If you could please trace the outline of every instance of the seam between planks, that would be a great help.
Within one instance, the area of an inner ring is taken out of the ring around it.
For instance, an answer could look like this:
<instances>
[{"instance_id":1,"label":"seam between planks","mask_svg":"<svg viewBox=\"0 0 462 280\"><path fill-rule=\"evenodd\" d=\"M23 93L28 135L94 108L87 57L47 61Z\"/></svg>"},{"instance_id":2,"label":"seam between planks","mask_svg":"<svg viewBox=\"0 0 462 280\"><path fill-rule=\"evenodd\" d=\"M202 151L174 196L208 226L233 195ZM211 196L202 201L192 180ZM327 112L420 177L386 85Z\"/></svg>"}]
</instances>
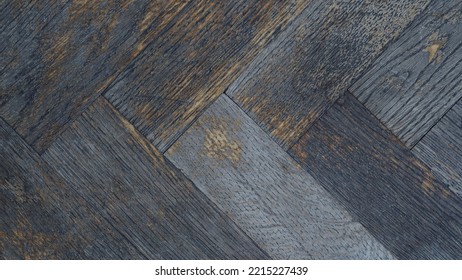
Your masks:
<instances>
[{"instance_id":1,"label":"seam between planks","mask_svg":"<svg viewBox=\"0 0 462 280\"><path fill-rule=\"evenodd\" d=\"M134 130L149 146L151 150L158 151L166 162L176 169L182 175L187 178L197 191L203 196L205 200L209 201L221 215L226 216L225 214L218 205L208 198L208 196L203 193L185 173L174 164L157 149L143 134L120 113L104 96L100 96L110 107L119 118L124 120L132 126ZM249 238L249 239L257 248L261 250L268 259L272 259L272 257L251 238L234 220L229 217L230 220L243 235ZM216 102L215 101L210 103L212 104Z\"/></svg>"}]
</instances>

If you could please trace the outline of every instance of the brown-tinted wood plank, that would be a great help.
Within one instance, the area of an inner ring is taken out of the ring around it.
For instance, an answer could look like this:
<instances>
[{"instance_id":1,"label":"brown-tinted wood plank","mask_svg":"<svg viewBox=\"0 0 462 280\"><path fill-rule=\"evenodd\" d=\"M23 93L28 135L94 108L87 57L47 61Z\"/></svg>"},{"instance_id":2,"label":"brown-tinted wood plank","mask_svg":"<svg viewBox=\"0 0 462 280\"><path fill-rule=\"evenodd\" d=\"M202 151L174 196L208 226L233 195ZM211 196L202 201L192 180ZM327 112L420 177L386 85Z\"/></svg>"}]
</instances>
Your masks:
<instances>
[{"instance_id":1,"label":"brown-tinted wood plank","mask_svg":"<svg viewBox=\"0 0 462 280\"><path fill-rule=\"evenodd\" d=\"M76 192L79 186L65 183L60 176L53 171L16 133L13 129L0 119L0 259L137 259L147 257L120 233L116 228L98 213L94 211L90 203Z\"/></svg>"},{"instance_id":2,"label":"brown-tinted wood plank","mask_svg":"<svg viewBox=\"0 0 462 280\"><path fill-rule=\"evenodd\" d=\"M355 220L307 173L281 148L241 110L226 96L221 96L178 140L165 154L177 166L213 201L273 258L282 259L387 259L393 257L379 242L372 237L362 225Z\"/></svg>"},{"instance_id":3,"label":"brown-tinted wood plank","mask_svg":"<svg viewBox=\"0 0 462 280\"><path fill-rule=\"evenodd\" d=\"M159 36L171 20L187 5L187 1L107 0L103 1L57 0L55 1L13 1L1 9L3 27L0 33L0 116L9 124L30 144L39 152L43 152L58 134L108 86L116 77L146 46L149 42Z\"/></svg>"},{"instance_id":4,"label":"brown-tinted wood plank","mask_svg":"<svg viewBox=\"0 0 462 280\"><path fill-rule=\"evenodd\" d=\"M437 176L440 179L444 182L457 194L462 198L462 99L457 102L445 116L416 144L412 150L414 154L427 164Z\"/></svg>"},{"instance_id":5,"label":"brown-tinted wood plank","mask_svg":"<svg viewBox=\"0 0 462 280\"><path fill-rule=\"evenodd\" d=\"M43 155L44 159L62 175L66 183L78 186L77 193L91 202L98 214L108 220L149 258L182 259L253 259L268 258L265 253L227 217L176 168L167 160L112 107L102 96L93 104L74 122L70 128L60 135Z\"/></svg>"},{"instance_id":6,"label":"brown-tinted wood plank","mask_svg":"<svg viewBox=\"0 0 462 280\"><path fill-rule=\"evenodd\" d=\"M360 0L346 1L329 0L311 1L311 4L287 31L253 62L249 68L231 85L227 92L248 114L284 148L288 149L329 106L337 99L380 53L385 45L399 35L402 31L427 4L428 0L411 1L407 0L365 1Z\"/></svg>"},{"instance_id":7,"label":"brown-tinted wood plank","mask_svg":"<svg viewBox=\"0 0 462 280\"><path fill-rule=\"evenodd\" d=\"M413 23L394 44L387 49L364 76L351 87L351 92L396 135L410 147L414 146L438 121L462 96L462 2L458 0L434 1Z\"/></svg>"},{"instance_id":8,"label":"brown-tinted wood plank","mask_svg":"<svg viewBox=\"0 0 462 280\"><path fill-rule=\"evenodd\" d=\"M174 24L164 35L150 45L112 86L105 95L124 116L132 123L161 151L165 151L200 114L203 110L221 94L237 75L266 45L274 37L295 17L300 13L309 1L283 0L275 0L261 1L257 0L219 1L201 0L194 3Z\"/></svg>"},{"instance_id":9,"label":"brown-tinted wood plank","mask_svg":"<svg viewBox=\"0 0 462 280\"><path fill-rule=\"evenodd\" d=\"M295 158L335 197L343 203L350 213L354 214L358 219L384 246L398 257L405 259L462 259L462 200L445 185L439 181L427 166L413 155L409 149L390 132L358 101L349 92L343 99L336 103L319 119L290 151Z\"/></svg>"}]
</instances>

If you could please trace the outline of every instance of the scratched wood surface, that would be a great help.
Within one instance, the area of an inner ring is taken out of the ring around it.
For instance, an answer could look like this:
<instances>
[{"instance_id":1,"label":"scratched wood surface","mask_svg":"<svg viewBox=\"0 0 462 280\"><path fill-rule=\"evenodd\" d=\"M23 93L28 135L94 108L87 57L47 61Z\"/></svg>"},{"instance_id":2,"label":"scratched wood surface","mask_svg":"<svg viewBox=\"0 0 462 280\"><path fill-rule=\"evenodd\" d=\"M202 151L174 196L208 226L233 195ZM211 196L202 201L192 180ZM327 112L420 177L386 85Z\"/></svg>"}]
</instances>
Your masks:
<instances>
[{"instance_id":1,"label":"scratched wood surface","mask_svg":"<svg viewBox=\"0 0 462 280\"><path fill-rule=\"evenodd\" d=\"M216 1L210 0L94 0L0 0L0 259L462 259L462 69L461 64L462 2L457 0L326 0L249 0Z\"/></svg>"},{"instance_id":2,"label":"scratched wood surface","mask_svg":"<svg viewBox=\"0 0 462 280\"><path fill-rule=\"evenodd\" d=\"M436 178L430 168L417 158L393 135L349 93L335 104L289 151L300 163L309 172L333 195L341 201L357 218L384 246L398 257L415 259L428 258L462 258L462 199L452 192L449 188Z\"/></svg>"},{"instance_id":3,"label":"scratched wood surface","mask_svg":"<svg viewBox=\"0 0 462 280\"><path fill-rule=\"evenodd\" d=\"M392 258L391 254L365 230L363 226L351 217L327 192L266 134L227 97L221 96L165 154L213 201L261 246L266 251L275 259L385 259Z\"/></svg>"},{"instance_id":4,"label":"scratched wood surface","mask_svg":"<svg viewBox=\"0 0 462 280\"><path fill-rule=\"evenodd\" d=\"M425 136L412 150L416 156L420 158L434 171L436 175L456 193L462 198L462 98L451 109Z\"/></svg>"},{"instance_id":5,"label":"scratched wood surface","mask_svg":"<svg viewBox=\"0 0 462 280\"><path fill-rule=\"evenodd\" d=\"M388 48L369 71L349 90L396 135L410 147L414 146L462 96L462 2L458 0L450 1L435 1L414 22L393 45Z\"/></svg>"}]
</instances>

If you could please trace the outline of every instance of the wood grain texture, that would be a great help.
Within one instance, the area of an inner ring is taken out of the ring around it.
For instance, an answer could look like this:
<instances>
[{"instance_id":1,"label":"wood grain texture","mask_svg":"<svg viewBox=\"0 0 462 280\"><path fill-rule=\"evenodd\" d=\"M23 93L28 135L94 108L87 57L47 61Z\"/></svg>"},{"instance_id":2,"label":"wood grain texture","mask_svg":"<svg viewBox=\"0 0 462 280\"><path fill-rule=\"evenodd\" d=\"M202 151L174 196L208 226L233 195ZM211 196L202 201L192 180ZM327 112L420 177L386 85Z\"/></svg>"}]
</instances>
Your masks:
<instances>
[{"instance_id":1,"label":"wood grain texture","mask_svg":"<svg viewBox=\"0 0 462 280\"><path fill-rule=\"evenodd\" d=\"M331 1L314 1L284 34L256 59L248 69L230 87L227 92L247 113L285 149L293 145L308 128L351 84L360 74L380 53L385 45L396 37L427 4L429 0L410 1L406 0L368 1L357 0L349 1L329 0Z\"/></svg>"},{"instance_id":2,"label":"wood grain texture","mask_svg":"<svg viewBox=\"0 0 462 280\"><path fill-rule=\"evenodd\" d=\"M427 164L437 176L440 179L445 183L457 194L462 198L462 99L457 102L445 116L416 144L412 150L414 154Z\"/></svg>"},{"instance_id":3,"label":"wood grain texture","mask_svg":"<svg viewBox=\"0 0 462 280\"><path fill-rule=\"evenodd\" d=\"M362 224L389 250L399 258L410 259L462 259L462 200L436 178L429 168L412 154L408 149L375 118L351 94L347 94L344 98L338 102L316 123L310 129L289 152L335 197L343 202L349 212L355 215Z\"/></svg>"},{"instance_id":4,"label":"wood grain texture","mask_svg":"<svg viewBox=\"0 0 462 280\"><path fill-rule=\"evenodd\" d=\"M62 175L66 183L78 186L77 193L90 202L100 216L106 219L143 252L147 258L156 259L255 259L267 258L266 254L209 200L177 169L168 161L117 112L102 96L93 104L74 122L70 128L60 135L43 155L44 159Z\"/></svg>"},{"instance_id":5,"label":"wood grain texture","mask_svg":"<svg viewBox=\"0 0 462 280\"><path fill-rule=\"evenodd\" d=\"M39 152L43 152L57 135L108 86L129 62L145 49L147 44L162 33L169 23L182 8L186 6L187 1L172 1L116 0L94 1L79 0L35 1L19 1L15 0L1 6L2 25L0 35L0 49L2 53L0 63L0 116L9 124L30 144Z\"/></svg>"},{"instance_id":6,"label":"wood grain texture","mask_svg":"<svg viewBox=\"0 0 462 280\"><path fill-rule=\"evenodd\" d=\"M146 258L120 231L94 210L90 203L76 192L79 186L66 184L59 175L38 156L4 121L0 119L0 259L135 259Z\"/></svg>"},{"instance_id":7,"label":"wood grain texture","mask_svg":"<svg viewBox=\"0 0 462 280\"><path fill-rule=\"evenodd\" d=\"M396 42L385 51L370 70L357 82L350 89L353 94L396 135L410 147L414 146L437 122L462 96L462 2L457 0L449 1L434 1L403 34Z\"/></svg>"},{"instance_id":8,"label":"wood grain texture","mask_svg":"<svg viewBox=\"0 0 462 280\"><path fill-rule=\"evenodd\" d=\"M222 96L193 124L165 154L177 166L213 201L273 258L280 259L388 259L394 257L367 232L363 226L356 221L310 176L281 148L242 111L228 97Z\"/></svg>"},{"instance_id":9,"label":"wood grain texture","mask_svg":"<svg viewBox=\"0 0 462 280\"><path fill-rule=\"evenodd\" d=\"M120 77L105 95L124 116L132 123L163 153L200 114L203 110L221 94L237 75L266 45L274 37L296 16L300 13L309 1L283 0L270 0L266 1L252 0L222 1L196 0L187 13L183 14L160 39L155 41Z\"/></svg>"}]
</instances>

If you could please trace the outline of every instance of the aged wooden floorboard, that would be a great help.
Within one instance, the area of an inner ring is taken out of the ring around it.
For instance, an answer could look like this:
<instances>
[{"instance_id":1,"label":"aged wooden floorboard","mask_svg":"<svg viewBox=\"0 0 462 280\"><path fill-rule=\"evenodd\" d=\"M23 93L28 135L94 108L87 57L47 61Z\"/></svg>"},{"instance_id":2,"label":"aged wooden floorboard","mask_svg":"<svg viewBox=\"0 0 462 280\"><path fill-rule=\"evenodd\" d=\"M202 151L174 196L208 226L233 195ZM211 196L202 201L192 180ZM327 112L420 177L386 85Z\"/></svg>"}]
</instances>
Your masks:
<instances>
[{"instance_id":1,"label":"aged wooden floorboard","mask_svg":"<svg viewBox=\"0 0 462 280\"><path fill-rule=\"evenodd\" d=\"M271 256L278 259L386 259L394 257L356 221L310 176L281 148L241 110L227 97L221 96L165 154L177 166L213 201Z\"/></svg>"},{"instance_id":2,"label":"aged wooden floorboard","mask_svg":"<svg viewBox=\"0 0 462 280\"><path fill-rule=\"evenodd\" d=\"M462 1L456 0L448 1L434 1L403 34L400 39L387 49L368 72L357 82L350 89L353 94L396 135L410 147L414 146L437 122L462 96Z\"/></svg>"},{"instance_id":3,"label":"aged wooden floorboard","mask_svg":"<svg viewBox=\"0 0 462 280\"><path fill-rule=\"evenodd\" d=\"M288 149L329 106L350 86L352 81L379 55L385 45L399 34L427 4L428 0L411 1L407 0L365 1L359 0L347 1L327 0L314 1L284 34L269 47L269 51L263 52L241 76L232 84L227 92L238 104L284 148Z\"/></svg>"},{"instance_id":4,"label":"aged wooden floorboard","mask_svg":"<svg viewBox=\"0 0 462 280\"><path fill-rule=\"evenodd\" d=\"M389 250L398 257L407 259L434 258L462 258L462 200L435 177L428 167L418 159L366 109L349 93L338 102L324 115L310 129L289 152L332 194L344 204L372 234Z\"/></svg>"},{"instance_id":5,"label":"aged wooden floorboard","mask_svg":"<svg viewBox=\"0 0 462 280\"><path fill-rule=\"evenodd\" d=\"M266 254L228 218L176 168L167 160L130 124L102 97L93 104L63 133L54 142L42 156L62 176L67 184L78 186L77 193L90 202L99 215L106 219L149 258L183 259L210 258L216 259L255 258L268 258Z\"/></svg>"},{"instance_id":6,"label":"aged wooden floorboard","mask_svg":"<svg viewBox=\"0 0 462 280\"><path fill-rule=\"evenodd\" d=\"M183 14L165 34L148 47L113 85L105 95L124 116L132 123L163 153L200 114L203 110L221 94L243 68L294 18L300 13L309 1L283 0L272 0L264 1L254 0L220 1L196 0L187 13Z\"/></svg>"},{"instance_id":7,"label":"aged wooden floorboard","mask_svg":"<svg viewBox=\"0 0 462 280\"><path fill-rule=\"evenodd\" d=\"M0 116L9 124L30 144L40 153L47 148L56 136L116 78L117 74L143 50L149 42L161 34L171 20L187 5L187 1L163 1L125 0L103 1L62 0L58 1L4 1L12 3L1 6L2 28L0 35L0 47L2 55L0 62Z\"/></svg>"},{"instance_id":8,"label":"aged wooden floorboard","mask_svg":"<svg viewBox=\"0 0 462 280\"><path fill-rule=\"evenodd\" d=\"M1 153L0 170L0 259L118 259L122 258L131 259L147 258L115 227L93 209L89 203L75 191L80 186L66 184L9 126L0 119L0 149Z\"/></svg>"},{"instance_id":9,"label":"aged wooden floorboard","mask_svg":"<svg viewBox=\"0 0 462 280\"><path fill-rule=\"evenodd\" d=\"M462 99L457 102L445 116L417 143L412 150L417 156L430 166L433 172L457 194L462 198Z\"/></svg>"}]
</instances>

